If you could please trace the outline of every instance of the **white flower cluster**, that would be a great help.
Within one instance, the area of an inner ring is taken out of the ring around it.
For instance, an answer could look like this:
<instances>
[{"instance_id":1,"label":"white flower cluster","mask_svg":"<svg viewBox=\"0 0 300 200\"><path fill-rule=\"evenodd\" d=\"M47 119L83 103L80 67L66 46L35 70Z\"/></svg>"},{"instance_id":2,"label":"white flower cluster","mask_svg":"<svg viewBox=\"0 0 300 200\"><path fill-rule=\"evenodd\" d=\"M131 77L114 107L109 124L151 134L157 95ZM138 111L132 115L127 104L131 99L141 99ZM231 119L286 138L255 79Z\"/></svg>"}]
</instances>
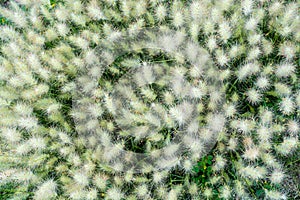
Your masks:
<instances>
[{"instance_id":1,"label":"white flower cluster","mask_svg":"<svg viewBox=\"0 0 300 200\"><path fill-rule=\"evenodd\" d=\"M143 199L283 199L296 196L296 192L284 186L289 175L289 164L284 162L299 152L300 114L300 87L299 48L300 32L299 3L291 1L244 0L240 1L226 0L161 1L157 0L59 0L55 1L41 0L13 0L0 6L0 186L10 183L19 185L7 199Z\"/></svg>"}]
</instances>

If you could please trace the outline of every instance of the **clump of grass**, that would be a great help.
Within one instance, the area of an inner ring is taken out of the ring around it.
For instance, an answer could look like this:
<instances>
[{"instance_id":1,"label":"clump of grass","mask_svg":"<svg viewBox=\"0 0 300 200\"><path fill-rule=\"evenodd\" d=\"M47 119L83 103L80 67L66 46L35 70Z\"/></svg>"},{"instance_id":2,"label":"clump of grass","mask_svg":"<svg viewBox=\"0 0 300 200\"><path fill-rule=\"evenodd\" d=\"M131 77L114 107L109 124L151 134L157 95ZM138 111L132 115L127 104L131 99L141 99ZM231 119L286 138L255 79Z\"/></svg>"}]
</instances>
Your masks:
<instances>
[{"instance_id":1,"label":"clump of grass","mask_svg":"<svg viewBox=\"0 0 300 200\"><path fill-rule=\"evenodd\" d=\"M64 0L60 1L28 0L0 1L0 189L0 198L5 199L141 199L283 199L299 197L298 171L300 90L299 43L299 4L294 1L261 1L246 0L239 2L230 0L210 1L159 1Z\"/></svg>"}]
</instances>

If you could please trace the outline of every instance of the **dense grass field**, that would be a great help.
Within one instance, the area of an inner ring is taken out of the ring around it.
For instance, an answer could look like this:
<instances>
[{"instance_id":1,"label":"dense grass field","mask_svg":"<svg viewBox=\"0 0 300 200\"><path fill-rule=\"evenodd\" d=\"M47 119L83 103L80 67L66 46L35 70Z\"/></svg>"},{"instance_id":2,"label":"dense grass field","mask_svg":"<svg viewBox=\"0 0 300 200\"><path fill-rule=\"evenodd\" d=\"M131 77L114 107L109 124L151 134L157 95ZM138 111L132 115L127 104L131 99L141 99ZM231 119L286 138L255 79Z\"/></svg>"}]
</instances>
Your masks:
<instances>
[{"instance_id":1,"label":"dense grass field","mask_svg":"<svg viewBox=\"0 0 300 200\"><path fill-rule=\"evenodd\" d=\"M300 28L299 1L269 0L171 0L0 0L0 199L111 199L115 200L130 199L300 199L300 67L299 52Z\"/></svg>"}]
</instances>

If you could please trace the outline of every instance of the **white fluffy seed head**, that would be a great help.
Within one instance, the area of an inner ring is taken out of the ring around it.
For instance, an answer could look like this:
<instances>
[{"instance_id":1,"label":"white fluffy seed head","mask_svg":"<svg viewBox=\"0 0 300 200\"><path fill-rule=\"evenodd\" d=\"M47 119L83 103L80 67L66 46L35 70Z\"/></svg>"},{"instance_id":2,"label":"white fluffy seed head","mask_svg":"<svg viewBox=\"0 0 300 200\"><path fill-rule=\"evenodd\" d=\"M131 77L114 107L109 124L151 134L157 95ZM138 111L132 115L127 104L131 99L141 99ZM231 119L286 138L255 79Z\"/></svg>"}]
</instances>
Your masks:
<instances>
[{"instance_id":1,"label":"white fluffy seed head","mask_svg":"<svg viewBox=\"0 0 300 200\"><path fill-rule=\"evenodd\" d=\"M190 172L191 171L193 167L193 163L189 160L185 160L183 163L183 168L186 172Z\"/></svg>"},{"instance_id":2,"label":"white fluffy seed head","mask_svg":"<svg viewBox=\"0 0 300 200\"><path fill-rule=\"evenodd\" d=\"M32 197L36 200L46 200L54 198L57 194L56 191L57 185L53 180L50 180L43 182L34 193L34 197Z\"/></svg>"},{"instance_id":3,"label":"white fluffy seed head","mask_svg":"<svg viewBox=\"0 0 300 200\"><path fill-rule=\"evenodd\" d=\"M254 47L250 49L247 56L247 60L251 60L249 61L253 60L258 59L261 54L261 51L259 47Z\"/></svg>"},{"instance_id":4,"label":"white fluffy seed head","mask_svg":"<svg viewBox=\"0 0 300 200\"><path fill-rule=\"evenodd\" d=\"M258 64L259 63L252 62L254 63L248 63L242 66L238 71L237 75L239 80L243 80L256 73L259 72L260 68Z\"/></svg>"},{"instance_id":5,"label":"white fluffy seed head","mask_svg":"<svg viewBox=\"0 0 300 200\"><path fill-rule=\"evenodd\" d=\"M221 101L222 99L222 91L218 90L214 90L212 91L211 91L209 95L211 96L209 96L210 98L210 102L215 103L217 103Z\"/></svg>"},{"instance_id":6,"label":"white fluffy seed head","mask_svg":"<svg viewBox=\"0 0 300 200\"><path fill-rule=\"evenodd\" d=\"M250 45L252 45L252 46L257 44L260 43L261 39L261 35L259 34L250 34L247 39Z\"/></svg>"},{"instance_id":7,"label":"white fluffy seed head","mask_svg":"<svg viewBox=\"0 0 300 200\"><path fill-rule=\"evenodd\" d=\"M74 179L76 183L84 187L85 185L86 187L89 183L89 181L88 177L84 172L78 171L79 172L75 172L73 176Z\"/></svg>"},{"instance_id":8,"label":"white fluffy seed head","mask_svg":"<svg viewBox=\"0 0 300 200\"><path fill-rule=\"evenodd\" d=\"M91 188L93 189L89 189L86 194L86 196L87 200L93 200L97 199L98 193L97 189Z\"/></svg>"},{"instance_id":9,"label":"white fluffy seed head","mask_svg":"<svg viewBox=\"0 0 300 200\"><path fill-rule=\"evenodd\" d=\"M106 18L104 16L104 15L99 7L97 1L95 0L91 0L93 1L90 1L87 7L88 15L93 19L98 20Z\"/></svg>"},{"instance_id":10,"label":"white fluffy seed head","mask_svg":"<svg viewBox=\"0 0 300 200\"><path fill-rule=\"evenodd\" d=\"M143 184L141 185L136 188L136 193L138 197L143 198L141 197L146 197L148 193L148 188L146 184Z\"/></svg>"},{"instance_id":11,"label":"white fluffy seed head","mask_svg":"<svg viewBox=\"0 0 300 200\"><path fill-rule=\"evenodd\" d=\"M162 183L163 181L167 176L167 171L155 171L153 174L153 179L154 183L159 184L157 183Z\"/></svg>"},{"instance_id":12,"label":"white fluffy seed head","mask_svg":"<svg viewBox=\"0 0 300 200\"><path fill-rule=\"evenodd\" d=\"M193 184L189 185L189 193L192 195L197 195L198 193L198 187L196 183L191 183Z\"/></svg>"},{"instance_id":13,"label":"white fluffy seed head","mask_svg":"<svg viewBox=\"0 0 300 200\"><path fill-rule=\"evenodd\" d=\"M220 132L224 127L225 122L225 118L224 115L220 114L211 114L207 116L207 125L210 130L216 133L216 132Z\"/></svg>"},{"instance_id":14,"label":"white fluffy seed head","mask_svg":"<svg viewBox=\"0 0 300 200\"><path fill-rule=\"evenodd\" d=\"M205 9L204 11L205 7L201 2L197 1L193 1L190 5L190 9L191 15L194 20L200 20L203 15L205 11Z\"/></svg>"},{"instance_id":15,"label":"white fluffy seed head","mask_svg":"<svg viewBox=\"0 0 300 200\"><path fill-rule=\"evenodd\" d=\"M107 198L113 200L119 200L123 199L124 195L120 189L116 187L113 187L107 190Z\"/></svg>"},{"instance_id":16,"label":"white fluffy seed head","mask_svg":"<svg viewBox=\"0 0 300 200\"><path fill-rule=\"evenodd\" d=\"M240 119L242 120L237 120L232 122L231 125L232 127L236 129L240 132L245 133L245 134L250 132L254 129L255 125L253 121L252 120L248 120Z\"/></svg>"},{"instance_id":17,"label":"white fluffy seed head","mask_svg":"<svg viewBox=\"0 0 300 200\"><path fill-rule=\"evenodd\" d=\"M224 106L225 116L228 117L233 117L237 111L236 108L237 107L233 104L225 104Z\"/></svg>"},{"instance_id":18,"label":"white fluffy seed head","mask_svg":"<svg viewBox=\"0 0 300 200\"><path fill-rule=\"evenodd\" d=\"M84 198L85 196L85 191L83 189L79 188L80 189L72 190L69 194L70 199L79 200Z\"/></svg>"},{"instance_id":19,"label":"white fluffy seed head","mask_svg":"<svg viewBox=\"0 0 300 200\"><path fill-rule=\"evenodd\" d=\"M196 41L197 41L199 34L199 32L200 28L198 23L192 23L190 26L190 32L191 36L195 42Z\"/></svg>"},{"instance_id":20,"label":"white fluffy seed head","mask_svg":"<svg viewBox=\"0 0 300 200\"><path fill-rule=\"evenodd\" d=\"M208 38L206 45L209 50L212 51L217 48L218 44L217 46L217 41L215 37L212 36Z\"/></svg>"},{"instance_id":21,"label":"white fluffy seed head","mask_svg":"<svg viewBox=\"0 0 300 200\"><path fill-rule=\"evenodd\" d=\"M135 6L135 13L137 17L138 17L146 13L147 11L147 2L145 1L138 1L136 5Z\"/></svg>"},{"instance_id":22,"label":"white fluffy seed head","mask_svg":"<svg viewBox=\"0 0 300 200\"><path fill-rule=\"evenodd\" d=\"M7 140L5 141L8 141L10 143L15 143L20 141L21 140L21 136L22 136L20 132L15 129L11 128L2 128L1 131L1 136Z\"/></svg>"},{"instance_id":23,"label":"white fluffy seed head","mask_svg":"<svg viewBox=\"0 0 300 200\"><path fill-rule=\"evenodd\" d=\"M62 6L58 8L55 10L55 15L57 19L57 20L62 21L66 21L69 17L69 11L64 7Z\"/></svg>"},{"instance_id":24,"label":"white fluffy seed head","mask_svg":"<svg viewBox=\"0 0 300 200\"><path fill-rule=\"evenodd\" d=\"M219 26L219 33L221 37L221 38L224 42L225 44L228 40L229 38L230 40L231 34L232 36L231 29L229 22L223 21L225 22L220 23Z\"/></svg>"},{"instance_id":25,"label":"white fluffy seed head","mask_svg":"<svg viewBox=\"0 0 300 200\"><path fill-rule=\"evenodd\" d=\"M227 185L226 185L222 187L220 197L224 199L230 199L231 195L232 192L230 187Z\"/></svg>"},{"instance_id":26,"label":"white fluffy seed head","mask_svg":"<svg viewBox=\"0 0 300 200\"><path fill-rule=\"evenodd\" d=\"M269 190L265 189L265 193L267 198L273 200L285 200L287 199L286 195L278 191L274 190Z\"/></svg>"},{"instance_id":27,"label":"white fluffy seed head","mask_svg":"<svg viewBox=\"0 0 300 200\"><path fill-rule=\"evenodd\" d=\"M264 178L267 172L266 168L264 167L259 167L249 166L245 166L247 167L242 167L239 171L239 172L242 176L247 177L253 180L256 180Z\"/></svg>"},{"instance_id":28,"label":"white fluffy seed head","mask_svg":"<svg viewBox=\"0 0 300 200\"><path fill-rule=\"evenodd\" d=\"M179 195L178 193L179 192L174 189L171 189L166 196L165 199L172 200L177 200Z\"/></svg>"},{"instance_id":29,"label":"white fluffy seed head","mask_svg":"<svg viewBox=\"0 0 300 200\"><path fill-rule=\"evenodd\" d=\"M243 155L244 158L252 161L257 160L259 156L260 152L260 151L257 147L254 147L246 149Z\"/></svg>"},{"instance_id":30,"label":"white fluffy seed head","mask_svg":"<svg viewBox=\"0 0 300 200\"><path fill-rule=\"evenodd\" d=\"M176 156L172 156L167 158L162 158L158 160L156 164L159 169L167 169L167 170L172 168L176 166L176 164L177 166L180 160L181 159Z\"/></svg>"},{"instance_id":31,"label":"white fluffy seed head","mask_svg":"<svg viewBox=\"0 0 300 200\"><path fill-rule=\"evenodd\" d=\"M178 125L182 125L184 124L189 120L192 115L194 107L188 102L186 101L178 105L171 108L169 112L172 117L173 118L180 124Z\"/></svg>"},{"instance_id":32,"label":"white fluffy seed head","mask_svg":"<svg viewBox=\"0 0 300 200\"><path fill-rule=\"evenodd\" d=\"M236 150L238 143L238 142L236 138L230 138L228 142L228 147L227 148L232 151Z\"/></svg>"},{"instance_id":33,"label":"white fluffy seed head","mask_svg":"<svg viewBox=\"0 0 300 200\"><path fill-rule=\"evenodd\" d=\"M235 182L234 189L238 197L247 197L247 192L246 194L245 188L241 181L237 180Z\"/></svg>"},{"instance_id":34,"label":"white fluffy seed head","mask_svg":"<svg viewBox=\"0 0 300 200\"><path fill-rule=\"evenodd\" d=\"M167 105L172 105L175 99L174 95L170 92L168 92L168 91L164 93L164 100Z\"/></svg>"},{"instance_id":35,"label":"white fluffy seed head","mask_svg":"<svg viewBox=\"0 0 300 200\"><path fill-rule=\"evenodd\" d=\"M219 22L221 21L223 17L222 16L222 10L219 9L215 7L211 9L210 16L213 22L217 23L221 23Z\"/></svg>"},{"instance_id":36,"label":"white fluffy seed head","mask_svg":"<svg viewBox=\"0 0 300 200\"><path fill-rule=\"evenodd\" d=\"M229 57L231 58L235 58L239 56L243 53L244 49L244 47L240 45L234 45L230 48L229 53Z\"/></svg>"},{"instance_id":37,"label":"white fluffy seed head","mask_svg":"<svg viewBox=\"0 0 300 200\"><path fill-rule=\"evenodd\" d=\"M203 26L204 32L207 36L208 35L211 33L213 33L215 30L215 26L214 22L213 22L210 20L206 20L204 23L204 28Z\"/></svg>"},{"instance_id":38,"label":"white fluffy seed head","mask_svg":"<svg viewBox=\"0 0 300 200\"><path fill-rule=\"evenodd\" d=\"M291 90L288 85L281 83L276 83L274 84L275 90L278 94L279 94L283 96L287 96L291 94Z\"/></svg>"},{"instance_id":39,"label":"white fluffy seed head","mask_svg":"<svg viewBox=\"0 0 300 200\"><path fill-rule=\"evenodd\" d=\"M197 120L192 120L194 121L190 122L187 128L187 132L190 134L195 133L197 133L199 129L199 121Z\"/></svg>"},{"instance_id":40,"label":"white fluffy seed head","mask_svg":"<svg viewBox=\"0 0 300 200\"><path fill-rule=\"evenodd\" d=\"M255 104L254 105L259 103L261 99L261 95L258 91L254 89L251 89L246 92L247 98L247 99L251 104Z\"/></svg>"},{"instance_id":41,"label":"white fluffy seed head","mask_svg":"<svg viewBox=\"0 0 300 200\"><path fill-rule=\"evenodd\" d=\"M12 179L20 183L22 182L29 183L31 181L33 182L37 180L38 177L31 171L25 170L21 171L19 171L15 173L12 175Z\"/></svg>"},{"instance_id":42,"label":"white fluffy seed head","mask_svg":"<svg viewBox=\"0 0 300 200\"><path fill-rule=\"evenodd\" d=\"M70 30L68 26L64 23L57 23L56 25L56 29L59 35L64 37L65 36L69 33Z\"/></svg>"},{"instance_id":43,"label":"white fluffy seed head","mask_svg":"<svg viewBox=\"0 0 300 200\"><path fill-rule=\"evenodd\" d=\"M263 90L267 89L270 85L270 83L268 79L269 78L267 78L264 76L260 77L259 77L256 82L257 83L255 83L258 88L262 90Z\"/></svg>"},{"instance_id":44,"label":"white fluffy seed head","mask_svg":"<svg viewBox=\"0 0 300 200\"><path fill-rule=\"evenodd\" d=\"M246 22L245 27L245 29L250 31L254 31L257 27L259 21L257 21L259 20L253 17L252 17Z\"/></svg>"},{"instance_id":45,"label":"white fluffy seed head","mask_svg":"<svg viewBox=\"0 0 300 200\"><path fill-rule=\"evenodd\" d=\"M87 16L85 15L77 14L73 13L69 16L71 16L71 20L77 25L81 26L85 26L86 24Z\"/></svg>"},{"instance_id":46,"label":"white fluffy seed head","mask_svg":"<svg viewBox=\"0 0 300 200\"><path fill-rule=\"evenodd\" d=\"M63 132L59 132L58 135L61 141L66 144L70 144L71 143L71 139L70 138L67 134Z\"/></svg>"},{"instance_id":47,"label":"white fluffy seed head","mask_svg":"<svg viewBox=\"0 0 300 200\"><path fill-rule=\"evenodd\" d=\"M292 114L294 111L295 106L292 98L290 97L287 97L283 98L280 104L280 110L281 110L283 114L288 115Z\"/></svg>"},{"instance_id":48,"label":"white fluffy seed head","mask_svg":"<svg viewBox=\"0 0 300 200\"><path fill-rule=\"evenodd\" d=\"M300 126L298 122L294 120L289 120L287 124L287 128L289 132L293 134L297 134L300 130Z\"/></svg>"},{"instance_id":49,"label":"white fluffy seed head","mask_svg":"<svg viewBox=\"0 0 300 200\"><path fill-rule=\"evenodd\" d=\"M218 171L224 168L226 164L226 160L220 155L216 155L215 159L215 163L214 166L213 166L216 171Z\"/></svg>"},{"instance_id":50,"label":"white fluffy seed head","mask_svg":"<svg viewBox=\"0 0 300 200\"><path fill-rule=\"evenodd\" d=\"M141 90L141 94L147 99L151 101L154 101L155 100L157 96L153 90L149 88L142 88Z\"/></svg>"},{"instance_id":51,"label":"white fluffy seed head","mask_svg":"<svg viewBox=\"0 0 300 200\"><path fill-rule=\"evenodd\" d=\"M278 65L276 70L275 73L278 76L276 77L283 78L288 77L292 75L293 74L295 70L295 66L293 64L289 63L283 63L279 65Z\"/></svg>"},{"instance_id":52,"label":"white fluffy seed head","mask_svg":"<svg viewBox=\"0 0 300 200\"><path fill-rule=\"evenodd\" d=\"M262 39L262 48L265 55L267 55L271 54L273 50L273 46L271 42L265 39Z\"/></svg>"},{"instance_id":53,"label":"white fluffy seed head","mask_svg":"<svg viewBox=\"0 0 300 200\"><path fill-rule=\"evenodd\" d=\"M209 199L210 198L213 196L213 192L211 188L205 188L205 189L203 193L204 196Z\"/></svg>"},{"instance_id":54,"label":"white fluffy seed head","mask_svg":"<svg viewBox=\"0 0 300 200\"><path fill-rule=\"evenodd\" d=\"M298 144L299 144L298 138L296 137L286 137L288 138L284 138L283 142L279 145L277 146L276 150L283 155L287 155L291 153L296 149Z\"/></svg>"},{"instance_id":55,"label":"white fluffy seed head","mask_svg":"<svg viewBox=\"0 0 300 200\"><path fill-rule=\"evenodd\" d=\"M104 190L106 187L107 182L108 178L108 176L102 174L98 174L93 178L93 182L97 187L98 188L101 190Z\"/></svg>"},{"instance_id":56,"label":"white fluffy seed head","mask_svg":"<svg viewBox=\"0 0 300 200\"><path fill-rule=\"evenodd\" d=\"M260 117L260 121L261 119L262 124L270 124L272 121L273 117L273 113L271 111L264 109L261 111Z\"/></svg>"},{"instance_id":57,"label":"white fluffy seed head","mask_svg":"<svg viewBox=\"0 0 300 200\"><path fill-rule=\"evenodd\" d=\"M184 16L182 12L178 11L174 13L173 14L173 22L172 20L173 25L177 28L183 25L184 23Z\"/></svg>"},{"instance_id":58,"label":"white fluffy seed head","mask_svg":"<svg viewBox=\"0 0 300 200\"><path fill-rule=\"evenodd\" d=\"M275 158L274 157L274 156L269 153L263 153L261 156L262 160L267 166L277 168L279 167L279 165Z\"/></svg>"},{"instance_id":59,"label":"white fluffy seed head","mask_svg":"<svg viewBox=\"0 0 300 200\"><path fill-rule=\"evenodd\" d=\"M157 6L156 11L156 16L159 21L163 21L167 15L167 10L164 5L161 4Z\"/></svg>"},{"instance_id":60,"label":"white fluffy seed head","mask_svg":"<svg viewBox=\"0 0 300 200\"><path fill-rule=\"evenodd\" d=\"M283 8L283 6L281 2L277 1L273 2L271 5L270 3L269 10L268 8L270 14L273 15L279 15L277 14L281 13L281 11Z\"/></svg>"},{"instance_id":61,"label":"white fluffy seed head","mask_svg":"<svg viewBox=\"0 0 300 200\"><path fill-rule=\"evenodd\" d=\"M287 42L283 43L281 46L280 44L279 51L280 55L284 56L285 58L289 60L293 58L295 56L296 52L296 48L294 44L290 42Z\"/></svg>"},{"instance_id":62,"label":"white fluffy seed head","mask_svg":"<svg viewBox=\"0 0 300 200\"><path fill-rule=\"evenodd\" d=\"M16 153L19 155L23 155L28 153L31 149L30 145L29 144L25 142L26 143L21 144L16 147Z\"/></svg>"},{"instance_id":63,"label":"white fluffy seed head","mask_svg":"<svg viewBox=\"0 0 300 200\"><path fill-rule=\"evenodd\" d=\"M216 58L218 62L221 66L223 66L227 65L228 61L229 63L229 59L228 57L226 53L225 55L225 52L218 50L216 52Z\"/></svg>"},{"instance_id":64,"label":"white fluffy seed head","mask_svg":"<svg viewBox=\"0 0 300 200\"><path fill-rule=\"evenodd\" d=\"M273 184L280 184L283 180L285 176L285 175L281 170L277 169L275 169L271 174L269 178Z\"/></svg>"},{"instance_id":65,"label":"white fluffy seed head","mask_svg":"<svg viewBox=\"0 0 300 200\"><path fill-rule=\"evenodd\" d=\"M110 112L114 115L115 115L117 110L116 106L112 97L108 95L105 95L104 102L105 100L105 106L108 110Z\"/></svg>"},{"instance_id":66,"label":"white fluffy seed head","mask_svg":"<svg viewBox=\"0 0 300 200\"><path fill-rule=\"evenodd\" d=\"M167 155L165 156L170 157L176 154L179 149L179 145L177 144L170 144L164 148L164 155Z\"/></svg>"},{"instance_id":67,"label":"white fluffy seed head","mask_svg":"<svg viewBox=\"0 0 300 200\"><path fill-rule=\"evenodd\" d=\"M156 78L153 72L153 67L148 65L145 63L141 70L143 77L145 80L147 84L152 84L155 80Z\"/></svg>"},{"instance_id":68,"label":"white fluffy seed head","mask_svg":"<svg viewBox=\"0 0 300 200\"><path fill-rule=\"evenodd\" d=\"M37 150L41 150L45 148L46 146L46 142L44 138L40 137L33 137L31 138L27 141L31 148Z\"/></svg>"},{"instance_id":69,"label":"white fluffy seed head","mask_svg":"<svg viewBox=\"0 0 300 200\"><path fill-rule=\"evenodd\" d=\"M243 0L242 2L241 0L241 5L243 13L247 16L248 15L252 13L253 9L253 3L255 3L251 0Z\"/></svg>"},{"instance_id":70,"label":"white fluffy seed head","mask_svg":"<svg viewBox=\"0 0 300 200\"><path fill-rule=\"evenodd\" d=\"M200 130L199 135L204 142L207 142L211 140L214 135L214 134L211 130L207 129L201 129L201 132Z\"/></svg>"},{"instance_id":71,"label":"white fluffy seed head","mask_svg":"<svg viewBox=\"0 0 300 200\"><path fill-rule=\"evenodd\" d=\"M269 141L269 138L270 140L272 136L272 132L269 128L262 126L258 128L257 131L258 136L262 143L263 142Z\"/></svg>"}]
</instances>

